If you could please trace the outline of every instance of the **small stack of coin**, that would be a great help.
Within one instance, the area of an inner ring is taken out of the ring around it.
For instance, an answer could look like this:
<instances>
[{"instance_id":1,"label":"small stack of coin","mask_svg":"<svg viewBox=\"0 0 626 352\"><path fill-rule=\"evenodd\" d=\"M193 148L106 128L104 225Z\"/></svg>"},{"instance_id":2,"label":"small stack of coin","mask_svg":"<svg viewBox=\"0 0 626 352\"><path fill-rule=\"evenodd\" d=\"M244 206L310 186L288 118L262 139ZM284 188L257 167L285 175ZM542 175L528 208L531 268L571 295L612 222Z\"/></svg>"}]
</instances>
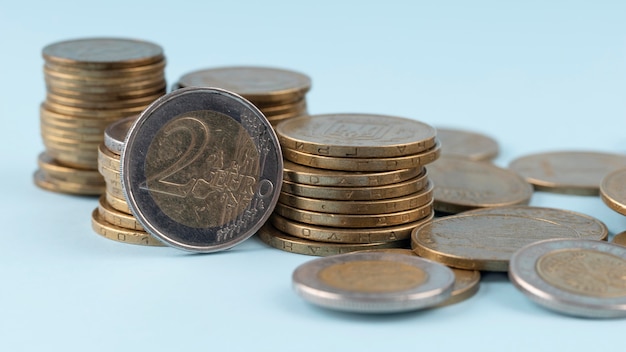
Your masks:
<instances>
[{"instance_id":1,"label":"small stack of coin","mask_svg":"<svg viewBox=\"0 0 626 352\"><path fill-rule=\"evenodd\" d=\"M42 139L46 149L39 159L39 168L35 174L35 183L44 189L75 194L101 194L104 189L103 178L92 177L97 174L98 146L103 140L103 131L110 123L125 117L136 115L158 97L165 93L166 85L164 72L165 60L161 46L147 42L127 39L109 38L90 38L58 42L46 46L41 53L45 61L44 74L47 92L46 97L40 108L40 123Z\"/></svg>"},{"instance_id":2,"label":"small stack of coin","mask_svg":"<svg viewBox=\"0 0 626 352\"><path fill-rule=\"evenodd\" d=\"M306 93L311 89L311 81L309 77L301 73L282 69L263 67L223 67L206 69L190 72L182 76L172 89L177 89L187 87L213 87L225 89L241 95L255 105L266 117L273 126L286 119L307 114Z\"/></svg>"},{"instance_id":3,"label":"small stack of coin","mask_svg":"<svg viewBox=\"0 0 626 352\"><path fill-rule=\"evenodd\" d=\"M124 139L136 116L132 116L115 122L106 128L104 135L104 142L98 146L98 170L105 180L106 190L104 194L100 196L98 207L92 213L92 226L95 232L109 239L126 243L159 246L164 245L145 231L142 226L131 213L122 189L120 167L120 157L124 144Z\"/></svg>"},{"instance_id":4,"label":"small stack of coin","mask_svg":"<svg viewBox=\"0 0 626 352\"><path fill-rule=\"evenodd\" d=\"M406 247L413 228L431 219L433 215L433 187L428 179L425 165L437 159L440 151L435 129L428 125L411 119L381 115L357 114L334 114L297 117L281 123L275 127L285 158L282 191L277 205L270 219L272 225L267 225L258 233L261 239L272 246L289 251L314 255L328 255L358 250L386 247Z\"/></svg>"}]
</instances>

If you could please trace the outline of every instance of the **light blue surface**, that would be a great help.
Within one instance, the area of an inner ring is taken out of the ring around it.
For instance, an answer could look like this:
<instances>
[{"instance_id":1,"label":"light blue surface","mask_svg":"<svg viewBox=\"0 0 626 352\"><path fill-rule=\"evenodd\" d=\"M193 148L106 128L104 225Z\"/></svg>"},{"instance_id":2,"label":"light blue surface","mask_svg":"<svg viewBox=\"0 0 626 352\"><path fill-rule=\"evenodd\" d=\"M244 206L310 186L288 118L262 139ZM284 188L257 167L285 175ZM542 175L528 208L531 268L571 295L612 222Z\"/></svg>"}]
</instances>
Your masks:
<instances>
[{"instance_id":1,"label":"light blue surface","mask_svg":"<svg viewBox=\"0 0 626 352\"><path fill-rule=\"evenodd\" d=\"M43 146L39 132L38 106L45 98L41 50L47 44L66 39L97 36L123 36L153 41L163 47L168 60L166 71L169 85L189 70L228 65L261 65L292 69L308 74L314 85L307 97L310 113L358 112L407 116L437 126L466 128L488 134L500 141L501 153L495 162L503 167L516 157L535 152L572 149L626 153L626 1L517 1L433 1L423 2L387 1L382 3L317 1L306 4L291 1L187 2L112 1L88 3L81 1L50 2L4 1L0 4L0 66L3 82L0 97L3 202L0 220L4 227L0 235L0 351L245 350L277 351L360 350L468 350L472 351L531 350L618 350L624 346L625 320L586 320L559 315L538 307L515 289L504 274L485 274L480 291L473 299L447 308L405 314L376 316L337 313L311 306L292 293L289 277L296 266L314 258L270 249L254 238L225 253L194 255L167 248L151 248L121 244L101 238L92 231L89 217L98 200L44 192L33 185L32 174ZM626 229L626 217L611 211L599 198L535 193L531 204L568 209L592 215L606 223L612 235Z\"/></svg>"}]
</instances>

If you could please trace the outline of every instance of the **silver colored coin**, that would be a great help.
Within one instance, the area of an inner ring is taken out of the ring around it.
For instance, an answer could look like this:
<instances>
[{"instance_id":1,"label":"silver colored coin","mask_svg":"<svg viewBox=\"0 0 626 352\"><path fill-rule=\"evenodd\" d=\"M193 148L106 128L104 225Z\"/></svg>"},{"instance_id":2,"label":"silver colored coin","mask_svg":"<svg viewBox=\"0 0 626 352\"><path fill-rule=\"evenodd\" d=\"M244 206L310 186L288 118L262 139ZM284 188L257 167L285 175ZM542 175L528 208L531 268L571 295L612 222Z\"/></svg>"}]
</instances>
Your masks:
<instances>
[{"instance_id":1,"label":"silver colored coin","mask_svg":"<svg viewBox=\"0 0 626 352\"><path fill-rule=\"evenodd\" d=\"M137 118L137 116L132 116L117 121L111 124L105 129L104 134L104 143L107 148L112 152L118 155L121 155L124 148L124 141L129 130L132 125Z\"/></svg>"},{"instance_id":2,"label":"silver colored coin","mask_svg":"<svg viewBox=\"0 0 626 352\"><path fill-rule=\"evenodd\" d=\"M553 239L534 243L522 248L513 255L510 262L509 276L514 285L529 298L541 306L563 314L592 318L605 318L626 317L626 248L602 241L562 239Z\"/></svg>"},{"instance_id":3,"label":"silver colored coin","mask_svg":"<svg viewBox=\"0 0 626 352\"><path fill-rule=\"evenodd\" d=\"M121 169L123 190L130 209L146 231L170 246L194 252L214 252L230 248L252 236L268 218L278 199L283 168L281 151L272 127L262 113L248 101L235 93L215 88L183 88L159 98L144 111L131 127L126 137L121 158Z\"/></svg>"},{"instance_id":4,"label":"silver colored coin","mask_svg":"<svg viewBox=\"0 0 626 352\"><path fill-rule=\"evenodd\" d=\"M452 270L441 264L419 257L387 252L358 252L331 256L310 261L301 265L293 272L292 279L293 288L299 296L316 305L335 310L363 313L390 313L414 310L435 306L443 302L450 296L455 279Z\"/></svg>"}]
</instances>

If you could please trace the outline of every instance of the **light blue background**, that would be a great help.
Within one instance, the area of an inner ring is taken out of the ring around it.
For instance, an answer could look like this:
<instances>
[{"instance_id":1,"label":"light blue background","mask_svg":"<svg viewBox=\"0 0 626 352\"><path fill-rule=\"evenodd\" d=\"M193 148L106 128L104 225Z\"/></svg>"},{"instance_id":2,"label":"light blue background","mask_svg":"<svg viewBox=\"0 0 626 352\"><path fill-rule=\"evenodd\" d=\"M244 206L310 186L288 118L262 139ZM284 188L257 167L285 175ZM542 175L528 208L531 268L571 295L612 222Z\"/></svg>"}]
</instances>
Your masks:
<instances>
[{"instance_id":1,"label":"light blue background","mask_svg":"<svg viewBox=\"0 0 626 352\"><path fill-rule=\"evenodd\" d=\"M310 306L291 291L290 276L296 266L314 258L271 249L253 238L227 252L197 256L168 248L151 248L121 244L101 238L91 230L90 215L98 200L41 191L32 184L37 155L44 149L39 133L38 105L45 99L41 50L46 45L60 40L97 36L123 36L152 41L163 46L168 62L166 73L170 86L184 73L201 68L231 65L265 65L296 70L310 75L314 85L307 97L310 113L356 112L388 114L413 118L437 126L461 127L485 133L499 140L502 152L495 162L503 167L516 157L535 152L572 149L626 153L626 1L387 1L374 3L361 1L220 1L103 1L1 1L0 6L0 117L2 207L0 211L0 351L243 350L279 351L358 350L462 350L466 351L537 350L616 350L623 349L626 320L586 320L559 315L538 307L515 289L504 274L486 274L479 293L471 300L446 308L405 314L376 316L337 313ZM626 230L626 217L611 211L599 198L535 193L531 205L558 207L589 214L605 222L612 234Z\"/></svg>"}]
</instances>

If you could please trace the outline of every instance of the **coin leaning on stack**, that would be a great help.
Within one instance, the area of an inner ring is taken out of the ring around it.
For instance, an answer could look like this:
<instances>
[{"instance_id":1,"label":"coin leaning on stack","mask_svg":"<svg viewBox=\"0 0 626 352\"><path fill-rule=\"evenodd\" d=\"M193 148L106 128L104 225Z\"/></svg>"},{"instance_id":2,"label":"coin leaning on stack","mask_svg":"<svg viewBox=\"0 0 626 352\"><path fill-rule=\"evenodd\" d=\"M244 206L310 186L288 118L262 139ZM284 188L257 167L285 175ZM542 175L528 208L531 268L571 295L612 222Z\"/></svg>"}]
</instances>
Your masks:
<instances>
[{"instance_id":1,"label":"coin leaning on stack","mask_svg":"<svg viewBox=\"0 0 626 352\"><path fill-rule=\"evenodd\" d=\"M108 125L122 118L138 114L154 100L165 93L166 85L164 72L165 60L161 46L149 42L118 38L88 38L57 42L44 47L42 54L45 61L44 72L47 94L40 108L40 128L45 150L38 158L39 167L34 176L35 184L42 188L53 191L73 194L92 195L102 194L106 185L98 173L98 147L103 141L103 132Z\"/></svg>"},{"instance_id":2,"label":"coin leaning on stack","mask_svg":"<svg viewBox=\"0 0 626 352\"><path fill-rule=\"evenodd\" d=\"M425 165L437 159L440 151L435 129L419 121L394 116L361 114L332 114L296 117L278 124L275 129L285 158L282 191L277 205L268 223L259 232L259 238L271 246L291 252L322 256L374 248L408 247L408 239L413 228L431 219L433 215L432 185L428 180Z\"/></svg>"},{"instance_id":3,"label":"coin leaning on stack","mask_svg":"<svg viewBox=\"0 0 626 352\"><path fill-rule=\"evenodd\" d=\"M298 116L307 114L306 93L311 89L311 80L308 76L298 72L278 68L235 66L197 70L184 74L173 87L174 90L187 87L213 87L225 89L238 94L247 99L261 111L273 126L284 120Z\"/></svg>"}]
</instances>

